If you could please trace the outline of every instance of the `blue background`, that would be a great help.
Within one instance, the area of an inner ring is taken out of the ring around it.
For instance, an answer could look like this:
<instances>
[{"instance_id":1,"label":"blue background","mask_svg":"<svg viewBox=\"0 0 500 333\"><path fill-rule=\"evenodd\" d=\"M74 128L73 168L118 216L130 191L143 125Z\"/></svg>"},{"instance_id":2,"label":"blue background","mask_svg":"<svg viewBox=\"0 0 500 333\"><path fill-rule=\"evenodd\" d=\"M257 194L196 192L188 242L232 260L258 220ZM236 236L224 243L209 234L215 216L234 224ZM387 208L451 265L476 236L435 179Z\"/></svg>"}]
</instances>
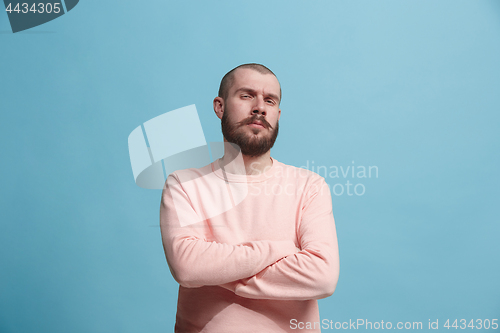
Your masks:
<instances>
[{"instance_id":1,"label":"blue background","mask_svg":"<svg viewBox=\"0 0 500 333\"><path fill-rule=\"evenodd\" d=\"M36 28L12 35L6 13L0 13L1 207L0 242L0 332L172 332L175 319L177 288L164 258L159 229L160 191L142 189L134 184L126 140L132 130L149 119L179 107L196 104L207 141L221 141L220 122L211 108L221 77L233 67L246 62L264 63L278 75L283 91L280 133L271 156L290 165L357 166L377 166L379 174L369 179L327 178L327 183L363 183L367 191L362 196L332 195L340 248L341 274L335 295L320 301L321 318L342 322L360 318L375 322L421 321L426 329L429 320L439 319L440 331L446 319L500 319L499 210L500 1L491 0L389 1L158 1L137 2L88 0L80 2L70 13Z\"/></svg>"}]
</instances>

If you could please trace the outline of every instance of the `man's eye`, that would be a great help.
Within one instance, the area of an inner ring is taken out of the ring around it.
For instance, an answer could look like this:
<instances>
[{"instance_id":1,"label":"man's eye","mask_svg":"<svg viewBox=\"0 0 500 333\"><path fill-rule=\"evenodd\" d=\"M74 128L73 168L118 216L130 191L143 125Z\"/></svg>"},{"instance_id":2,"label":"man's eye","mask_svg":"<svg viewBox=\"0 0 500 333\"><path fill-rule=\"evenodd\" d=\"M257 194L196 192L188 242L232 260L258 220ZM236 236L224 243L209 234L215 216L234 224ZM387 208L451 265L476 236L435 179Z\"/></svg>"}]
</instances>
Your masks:
<instances>
[{"instance_id":1,"label":"man's eye","mask_svg":"<svg viewBox=\"0 0 500 333\"><path fill-rule=\"evenodd\" d=\"M269 100L268 98L267 103L272 104L274 104L274 101L270 99Z\"/></svg>"}]
</instances>

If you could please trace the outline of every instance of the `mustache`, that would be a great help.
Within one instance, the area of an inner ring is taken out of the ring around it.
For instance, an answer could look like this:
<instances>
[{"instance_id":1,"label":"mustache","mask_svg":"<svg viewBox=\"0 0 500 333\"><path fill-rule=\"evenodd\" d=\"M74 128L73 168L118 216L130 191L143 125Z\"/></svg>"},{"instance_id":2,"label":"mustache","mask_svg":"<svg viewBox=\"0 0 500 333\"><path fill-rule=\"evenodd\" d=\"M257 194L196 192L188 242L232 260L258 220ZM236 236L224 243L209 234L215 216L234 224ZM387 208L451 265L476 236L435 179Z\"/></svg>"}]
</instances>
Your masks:
<instances>
[{"instance_id":1,"label":"mustache","mask_svg":"<svg viewBox=\"0 0 500 333\"><path fill-rule=\"evenodd\" d=\"M239 122L239 126L246 125L253 123L255 121L260 121L265 128L270 129L268 128L272 129L273 128L269 122L263 117L256 115L249 117Z\"/></svg>"}]
</instances>

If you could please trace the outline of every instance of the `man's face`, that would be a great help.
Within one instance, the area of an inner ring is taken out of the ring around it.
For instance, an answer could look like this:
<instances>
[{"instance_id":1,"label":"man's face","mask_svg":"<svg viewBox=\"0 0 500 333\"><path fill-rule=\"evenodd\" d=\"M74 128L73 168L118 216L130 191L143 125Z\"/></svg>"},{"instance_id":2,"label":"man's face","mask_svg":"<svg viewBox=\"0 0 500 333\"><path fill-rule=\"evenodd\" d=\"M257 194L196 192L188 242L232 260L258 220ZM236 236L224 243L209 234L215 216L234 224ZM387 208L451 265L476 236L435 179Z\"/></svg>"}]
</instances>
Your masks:
<instances>
[{"instance_id":1,"label":"man's face","mask_svg":"<svg viewBox=\"0 0 500 333\"><path fill-rule=\"evenodd\" d=\"M274 144L278 134L279 123L279 119L281 111L279 108L280 96L280 86L278 81L274 75L270 74L262 74L254 70L246 68L240 68L235 71L233 83L229 89L227 97L223 102L223 112L221 122L223 135L227 141L238 145L244 155L253 156L259 156L269 151Z\"/></svg>"}]
</instances>

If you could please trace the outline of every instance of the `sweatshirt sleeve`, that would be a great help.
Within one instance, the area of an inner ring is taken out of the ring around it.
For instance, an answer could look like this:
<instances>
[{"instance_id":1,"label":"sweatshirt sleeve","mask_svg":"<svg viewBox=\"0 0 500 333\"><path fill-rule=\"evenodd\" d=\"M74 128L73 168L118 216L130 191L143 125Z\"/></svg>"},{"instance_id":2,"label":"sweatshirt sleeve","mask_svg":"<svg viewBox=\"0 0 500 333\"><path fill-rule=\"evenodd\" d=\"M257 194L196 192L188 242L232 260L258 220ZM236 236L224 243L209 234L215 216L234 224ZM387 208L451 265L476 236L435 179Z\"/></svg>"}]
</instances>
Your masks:
<instances>
[{"instance_id":1,"label":"sweatshirt sleeve","mask_svg":"<svg viewBox=\"0 0 500 333\"><path fill-rule=\"evenodd\" d=\"M293 241L255 241L234 245L207 241L205 235L206 221L202 220L193 208L188 195L174 173L168 176L162 194L160 209L160 223L162 239L167 262L174 279L182 286L190 288L208 285L219 285L253 276L263 269L290 254L295 252L295 246ZM180 223L180 221L195 221L191 224Z\"/></svg>"},{"instance_id":2,"label":"sweatshirt sleeve","mask_svg":"<svg viewBox=\"0 0 500 333\"><path fill-rule=\"evenodd\" d=\"M238 295L247 298L262 299L291 300L303 300L324 298L333 294L337 284L339 273L339 261L338 246L329 187L322 177L312 187L312 192L303 208L304 212L298 230L298 239L301 250L282 259L266 268L254 276L221 286L234 292Z\"/></svg>"}]
</instances>

